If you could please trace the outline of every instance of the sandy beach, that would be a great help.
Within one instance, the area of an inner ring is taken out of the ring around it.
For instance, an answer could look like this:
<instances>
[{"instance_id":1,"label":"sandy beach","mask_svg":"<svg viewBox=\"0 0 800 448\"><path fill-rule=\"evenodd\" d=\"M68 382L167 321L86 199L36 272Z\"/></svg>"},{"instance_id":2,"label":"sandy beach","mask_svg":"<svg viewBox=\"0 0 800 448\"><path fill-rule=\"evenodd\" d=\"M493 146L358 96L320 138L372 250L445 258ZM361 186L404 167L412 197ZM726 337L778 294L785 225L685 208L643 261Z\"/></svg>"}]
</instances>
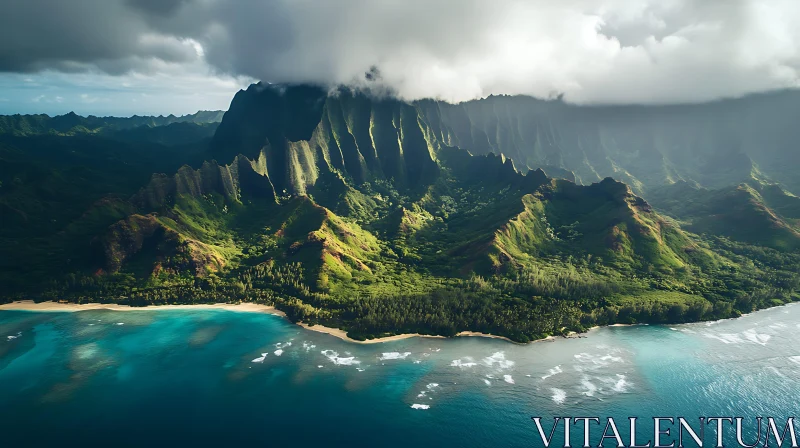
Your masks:
<instances>
[{"instance_id":1,"label":"sandy beach","mask_svg":"<svg viewBox=\"0 0 800 448\"><path fill-rule=\"evenodd\" d=\"M177 305L162 305L142 307L132 307L127 305L95 303L82 304L51 302L36 302L28 300L29 301L19 301L0 305L0 310L18 310L44 312L74 312L92 310L137 311L167 310L176 309L221 309L239 312L262 312L286 317L285 313L272 306L251 303L231 304L227 303L209 304Z\"/></svg>"},{"instance_id":2,"label":"sandy beach","mask_svg":"<svg viewBox=\"0 0 800 448\"><path fill-rule=\"evenodd\" d=\"M328 327L321 325L315 325L311 326L301 322L297 324L308 330L328 334L349 342L363 344L368 344L381 343L406 339L416 337L445 339L445 336L418 334L420 333L406 334L402 334L366 340L356 340L347 336L346 331L340 329ZM495 335L471 331L463 331L458 333L455 337L480 337L487 338L498 339L517 344L521 344L506 337ZM536 342L555 339L552 335L532 342Z\"/></svg>"},{"instance_id":3,"label":"sandy beach","mask_svg":"<svg viewBox=\"0 0 800 448\"><path fill-rule=\"evenodd\" d=\"M365 340L359 340L353 339L347 336L346 331L340 329L318 325L310 325L300 322L296 324L308 330L327 334L349 342L361 344L370 344L381 343L417 337L432 338L445 338L444 336L440 336L417 334L403 334Z\"/></svg>"},{"instance_id":4,"label":"sandy beach","mask_svg":"<svg viewBox=\"0 0 800 448\"><path fill-rule=\"evenodd\" d=\"M168 310L175 309L221 309L238 312L261 312L286 317L285 313L272 306L251 303L231 304L227 303L183 305L160 305L141 307L132 307L127 305L95 303L82 304L51 302L37 302L25 300L0 305L0 310L18 310L44 312L74 312L92 310L134 311ZM366 340L357 340L347 336L347 332L341 329L317 325L311 325L301 322L296 324L308 330L328 334L348 342L360 344L368 344L383 343L416 337L445 339L445 336L418 334L402 334ZM519 343L502 336L470 331L461 331L455 337L480 337L498 339L517 344ZM555 339L552 335L532 342L547 341Z\"/></svg>"},{"instance_id":5,"label":"sandy beach","mask_svg":"<svg viewBox=\"0 0 800 448\"><path fill-rule=\"evenodd\" d=\"M502 336L471 331L462 331L457 334L456 337L481 337L488 338L499 339L514 343L518 343L506 337Z\"/></svg>"}]
</instances>

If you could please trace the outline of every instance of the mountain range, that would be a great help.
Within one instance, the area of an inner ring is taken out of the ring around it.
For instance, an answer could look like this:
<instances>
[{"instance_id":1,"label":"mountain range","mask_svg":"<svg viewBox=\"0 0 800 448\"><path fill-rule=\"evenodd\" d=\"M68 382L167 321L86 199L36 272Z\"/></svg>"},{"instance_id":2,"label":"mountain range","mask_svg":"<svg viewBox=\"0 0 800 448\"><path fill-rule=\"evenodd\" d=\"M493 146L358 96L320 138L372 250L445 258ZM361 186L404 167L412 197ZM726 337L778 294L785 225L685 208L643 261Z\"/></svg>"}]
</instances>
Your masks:
<instances>
[{"instance_id":1,"label":"mountain range","mask_svg":"<svg viewBox=\"0 0 800 448\"><path fill-rule=\"evenodd\" d=\"M800 299L800 197L800 180L790 167L800 156L794 144L800 136L791 121L800 99L793 90L704 104L675 106L579 106L527 97L496 96L454 105L430 99L411 103L343 88L258 83L236 94L227 113L207 112L180 118L0 117L0 238L2 299L112 301L136 305L250 300L275 305L296 321L337 326L359 339L404 332L449 335L468 330L504 335L520 342L609 323L676 322L723 318Z\"/></svg>"}]
</instances>

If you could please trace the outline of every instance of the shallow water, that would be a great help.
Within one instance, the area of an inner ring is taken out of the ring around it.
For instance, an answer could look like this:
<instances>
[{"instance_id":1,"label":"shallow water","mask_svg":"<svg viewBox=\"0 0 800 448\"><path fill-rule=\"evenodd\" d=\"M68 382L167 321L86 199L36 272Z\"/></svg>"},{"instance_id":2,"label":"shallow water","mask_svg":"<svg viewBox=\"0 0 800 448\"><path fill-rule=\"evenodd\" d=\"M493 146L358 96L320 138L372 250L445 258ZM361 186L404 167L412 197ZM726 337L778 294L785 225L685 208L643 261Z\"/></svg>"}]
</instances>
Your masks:
<instances>
[{"instance_id":1,"label":"shallow water","mask_svg":"<svg viewBox=\"0 0 800 448\"><path fill-rule=\"evenodd\" d=\"M351 344L324 334L306 331L274 315L213 310L86 311L74 313L0 311L0 432L3 446L228 446L247 444L271 446L542 446L531 416L540 416L550 424L552 416L612 416L627 424L627 417L678 416L745 416L747 425L757 416L797 416L800 388L800 306L790 305L727 321L671 326L616 327L593 330L586 337L518 345L495 339L477 338L437 339L417 338L372 345Z\"/></svg>"}]
</instances>

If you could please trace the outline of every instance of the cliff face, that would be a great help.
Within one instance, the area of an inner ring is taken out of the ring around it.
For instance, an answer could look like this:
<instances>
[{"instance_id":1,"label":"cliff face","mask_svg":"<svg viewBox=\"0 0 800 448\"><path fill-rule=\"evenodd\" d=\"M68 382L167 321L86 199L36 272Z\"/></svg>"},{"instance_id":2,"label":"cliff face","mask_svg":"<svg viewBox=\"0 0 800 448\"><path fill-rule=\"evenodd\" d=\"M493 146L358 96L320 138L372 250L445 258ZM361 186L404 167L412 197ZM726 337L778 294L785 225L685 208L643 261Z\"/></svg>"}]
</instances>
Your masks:
<instances>
[{"instance_id":1,"label":"cliff face","mask_svg":"<svg viewBox=\"0 0 800 448\"><path fill-rule=\"evenodd\" d=\"M307 188L315 184L321 172L338 171L357 184L376 179L390 179L399 184L408 186L433 181L438 170L435 152L441 145L414 106L395 100L375 100L343 90L334 95L313 87L295 87L284 89L275 86L256 84L236 95L212 142L212 155L219 160L229 160L239 153L252 158L264 153L266 162L266 171L276 191L292 194L304 194Z\"/></svg>"},{"instance_id":2,"label":"cliff face","mask_svg":"<svg viewBox=\"0 0 800 448\"><path fill-rule=\"evenodd\" d=\"M218 193L234 201L241 201L243 192L245 196L275 202L276 192L268 174L266 159L270 149L268 144L255 160L251 160L242 155L236 156L230 165L219 165L216 161L206 162L197 170L187 166L180 168L176 174L169 176L161 173L153 175L148 185L135 195L132 201L140 208L146 210L156 210L164 206L171 205L178 196L200 198L207 194Z\"/></svg>"},{"instance_id":3,"label":"cliff face","mask_svg":"<svg viewBox=\"0 0 800 448\"><path fill-rule=\"evenodd\" d=\"M268 142L273 151L268 158L268 171L277 190L302 193L306 187L313 184L322 165L344 171L357 183L380 177L410 184L428 181L436 169L437 152L443 147L458 147L477 155L492 153L512 159L520 171L541 168L550 175L589 185L610 176L625 182L639 195L662 186L684 181L711 188L734 185L752 178L781 182L790 190L800 190L800 185L786 167L800 161L797 148L800 132L790 118L800 113L800 92L783 92L697 105L663 106L574 106L558 101L546 101L524 96L498 96L457 104L426 100L410 104L390 99L377 99L342 89L331 94L318 87L255 85L237 94L214 137L213 154L220 160L231 160L237 153L254 158Z\"/></svg>"},{"instance_id":4,"label":"cliff face","mask_svg":"<svg viewBox=\"0 0 800 448\"><path fill-rule=\"evenodd\" d=\"M680 181L692 182L711 189L735 185L753 176L780 182L793 191L800 190L800 182L786 169L799 161L800 130L792 123L800 110L800 92L788 91L695 105L659 106L572 106L559 101L546 101L524 96L496 96L454 105L435 101L422 101L416 104L424 116L439 126L442 141L481 154L491 152L511 157L519 167L543 168L554 175L562 169L575 174L577 182L587 184L610 176L628 183L639 194L647 194L648 190Z\"/></svg>"}]
</instances>

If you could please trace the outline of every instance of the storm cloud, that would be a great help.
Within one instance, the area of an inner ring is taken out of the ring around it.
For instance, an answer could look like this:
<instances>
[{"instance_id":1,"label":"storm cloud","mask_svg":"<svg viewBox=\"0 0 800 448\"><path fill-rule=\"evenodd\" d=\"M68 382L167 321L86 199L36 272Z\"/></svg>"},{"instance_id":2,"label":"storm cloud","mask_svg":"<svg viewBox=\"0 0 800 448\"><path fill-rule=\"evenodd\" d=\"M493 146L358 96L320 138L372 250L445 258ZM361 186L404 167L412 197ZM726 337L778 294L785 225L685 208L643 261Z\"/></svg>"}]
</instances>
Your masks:
<instances>
[{"instance_id":1,"label":"storm cloud","mask_svg":"<svg viewBox=\"0 0 800 448\"><path fill-rule=\"evenodd\" d=\"M330 85L380 86L408 100L429 97L459 101L495 94L528 94L544 98L563 94L566 100L578 103L658 103L695 102L799 85L800 54L800 3L793 0L524 0L335 0L245 0L233 2L221 0L5 0L0 7L0 72L103 72L111 75L208 72L213 76L245 77L272 82L309 82Z\"/></svg>"}]
</instances>

